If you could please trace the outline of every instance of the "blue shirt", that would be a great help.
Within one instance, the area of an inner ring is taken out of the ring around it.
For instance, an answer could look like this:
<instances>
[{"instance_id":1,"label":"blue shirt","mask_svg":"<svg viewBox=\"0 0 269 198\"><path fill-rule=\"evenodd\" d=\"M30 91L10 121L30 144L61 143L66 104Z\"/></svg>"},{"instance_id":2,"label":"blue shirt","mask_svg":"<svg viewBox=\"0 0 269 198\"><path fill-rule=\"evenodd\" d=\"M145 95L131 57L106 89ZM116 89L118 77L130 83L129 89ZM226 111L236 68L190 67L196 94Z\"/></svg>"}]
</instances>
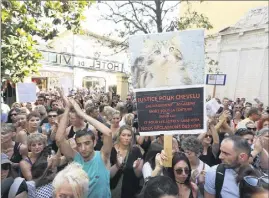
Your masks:
<instances>
[{"instance_id":1,"label":"blue shirt","mask_svg":"<svg viewBox=\"0 0 269 198\"><path fill-rule=\"evenodd\" d=\"M110 173L106 166L105 165L102 159L100 151L94 151L95 153L93 158L89 161L85 162L82 156L78 153L74 156L74 161L82 165L84 170L87 174L89 178L90 182L89 187L88 198L111 198L110 185Z\"/></svg>"},{"instance_id":2,"label":"blue shirt","mask_svg":"<svg viewBox=\"0 0 269 198\"><path fill-rule=\"evenodd\" d=\"M221 193L222 198L239 198L239 189L238 185L236 181L237 173L232 169L226 169L225 171L225 175L223 184L222 189L220 193ZM209 194L214 195L216 194L215 183L216 177L216 173L217 165L212 167L206 172L205 181L204 190L209 193Z\"/></svg>"}]
</instances>

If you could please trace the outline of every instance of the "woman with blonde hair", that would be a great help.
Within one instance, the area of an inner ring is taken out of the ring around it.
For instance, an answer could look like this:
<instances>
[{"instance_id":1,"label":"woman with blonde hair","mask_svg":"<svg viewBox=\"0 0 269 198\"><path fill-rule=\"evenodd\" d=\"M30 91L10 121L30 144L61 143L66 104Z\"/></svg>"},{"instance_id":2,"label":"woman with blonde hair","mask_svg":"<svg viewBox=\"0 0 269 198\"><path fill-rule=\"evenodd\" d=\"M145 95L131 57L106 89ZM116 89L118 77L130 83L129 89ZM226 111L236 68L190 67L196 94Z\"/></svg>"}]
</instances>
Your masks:
<instances>
[{"instance_id":1,"label":"woman with blonde hair","mask_svg":"<svg viewBox=\"0 0 269 198\"><path fill-rule=\"evenodd\" d=\"M88 194L89 184L89 179L87 173L83 170L81 165L75 162L71 163L67 166L61 171L57 174L53 181L53 186L54 194L55 198L67 197L82 198L86 198Z\"/></svg>"},{"instance_id":2,"label":"woman with blonde hair","mask_svg":"<svg viewBox=\"0 0 269 198\"><path fill-rule=\"evenodd\" d=\"M121 118L120 116L120 112L116 110L109 106L105 106L104 109L105 118L108 125L112 132L112 137L114 141L115 139L117 134L120 127L119 124Z\"/></svg>"},{"instance_id":3,"label":"woman with blonde hair","mask_svg":"<svg viewBox=\"0 0 269 198\"><path fill-rule=\"evenodd\" d=\"M139 182L142 175L142 170L143 164L142 155L140 149L136 146L132 145L133 134L132 129L130 126L125 125L120 128L117 136L116 143L112 149L110 159L111 163L110 174L110 186L111 190L112 198L124 198L126 197L130 198L134 198L139 191Z\"/></svg>"},{"instance_id":4,"label":"woman with blonde hair","mask_svg":"<svg viewBox=\"0 0 269 198\"><path fill-rule=\"evenodd\" d=\"M32 178L31 169L33 165L37 160L39 156L47 145L47 137L44 135L40 133L33 133L29 135L27 139L27 143L29 150L31 153L28 154L27 158L21 160L20 163L21 176L25 178L27 180L32 180Z\"/></svg>"}]
</instances>

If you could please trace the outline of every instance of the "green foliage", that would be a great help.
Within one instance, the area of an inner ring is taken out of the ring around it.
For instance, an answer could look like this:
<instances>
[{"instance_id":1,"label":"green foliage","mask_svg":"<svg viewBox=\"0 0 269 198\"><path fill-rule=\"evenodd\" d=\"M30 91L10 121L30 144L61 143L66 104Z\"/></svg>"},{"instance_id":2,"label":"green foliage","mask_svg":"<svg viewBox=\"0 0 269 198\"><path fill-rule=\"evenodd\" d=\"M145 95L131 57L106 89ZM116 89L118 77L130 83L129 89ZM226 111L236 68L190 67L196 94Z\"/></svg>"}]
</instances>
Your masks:
<instances>
[{"instance_id":1,"label":"green foliage","mask_svg":"<svg viewBox=\"0 0 269 198\"><path fill-rule=\"evenodd\" d=\"M39 62L42 58L42 54L37 49L37 42L33 36L38 36L46 41L54 38L59 33L59 29L64 27L69 30L73 30L75 33L80 31L81 22L85 19L83 12L86 7L90 6L91 1L43 1L39 0L25 1L13 1L3 0L1 5L2 9L1 16L1 40L2 44L1 51L2 49L1 58L1 74L2 78L10 78L15 82L21 81L27 76L37 73L41 66Z\"/></svg>"}]
</instances>

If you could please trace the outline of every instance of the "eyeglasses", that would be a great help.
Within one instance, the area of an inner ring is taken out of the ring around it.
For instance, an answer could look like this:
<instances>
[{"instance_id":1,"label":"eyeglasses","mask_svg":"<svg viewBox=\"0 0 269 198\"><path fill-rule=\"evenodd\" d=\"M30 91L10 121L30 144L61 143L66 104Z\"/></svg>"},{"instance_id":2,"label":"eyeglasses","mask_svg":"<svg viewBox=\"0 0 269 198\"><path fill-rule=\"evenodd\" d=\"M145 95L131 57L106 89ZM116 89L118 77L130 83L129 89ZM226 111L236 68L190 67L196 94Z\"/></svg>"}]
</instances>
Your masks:
<instances>
[{"instance_id":1,"label":"eyeglasses","mask_svg":"<svg viewBox=\"0 0 269 198\"><path fill-rule=\"evenodd\" d=\"M11 116L17 116L17 114L11 114Z\"/></svg>"},{"instance_id":2,"label":"eyeglasses","mask_svg":"<svg viewBox=\"0 0 269 198\"><path fill-rule=\"evenodd\" d=\"M268 176L264 176L257 178L259 177L251 176L246 176L243 178L245 182L249 185L254 187L258 187L262 186L263 182L265 184L269 184L269 180Z\"/></svg>"},{"instance_id":3,"label":"eyeglasses","mask_svg":"<svg viewBox=\"0 0 269 198\"><path fill-rule=\"evenodd\" d=\"M205 138L212 138L212 135L205 135Z\"/></svg>"},{"instance_id":4,"label":"eyeglasses","mask_svg":"<svg viewBox=\"0 0 269 198\"><path fill-rule=\"evenodd\" d=\"M255 128L247 127L248 130L251 130L256 131L257 128Z\"/></svg>"},{"instance_id":5,"label":"eyeglasses","mask_svg":"<svg viewBox=\"0 0 269 198\"><path fill-rule=\"evenodd\" d=\"M56 115L48 115L49 118L55 117L54 118L58 116Z\"/></svg>"},{"instance_id":6,"label":"eyeglasses","mask_svg":"<svg viewBox=\"0 0 269 198\"><path fill-rule=\"evenodd\" d=\"M10 168L10 164L8 163L3 163L5 164L1 164L1 170L9 170Z\"/></svg>"},{"instance_id":7,"label":"eyeglasses","mask_svg":"<svg viewBox=\"0 0 269 198\"><path fill-rule=\"evenodd\" d=\"M189 175L190 171L188 168L180 168L175 170L176 174L181 175L183 172L183 170L185 174L188 175Z\"/></svg>"}]
</instances>

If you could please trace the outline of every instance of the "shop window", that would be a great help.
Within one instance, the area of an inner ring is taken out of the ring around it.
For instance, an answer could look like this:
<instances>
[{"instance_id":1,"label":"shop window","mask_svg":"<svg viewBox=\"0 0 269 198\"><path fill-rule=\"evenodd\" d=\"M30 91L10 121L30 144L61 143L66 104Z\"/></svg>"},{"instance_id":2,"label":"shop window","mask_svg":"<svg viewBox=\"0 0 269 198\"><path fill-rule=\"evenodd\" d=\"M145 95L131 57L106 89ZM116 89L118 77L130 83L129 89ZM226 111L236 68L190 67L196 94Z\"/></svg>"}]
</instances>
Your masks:
<instances>
[{"instance_id":1,"label":"shop window","mask_svg":"<svg viewBox=\"0 0 269 198\"><path fill-rule=\"evenodd\" d=\"M37 87L38 85L39 90L47 90L47 86L48 80L47 78L32 78L32 82L35 83L36 83Z\"/></svg>"},{"instance_id":2,"label":"shop window","mask_svg":"<svg viewBox=\"0 0 269 198\"><path fill-rule=\"evenodd\" d=\"M82 86L88 89L99 89L103 91L105 91L106 85L106 80L104 78L100 77L93 77L89 76L91 77L84 77L83 80L83 84Z\"/></svg>"}]
</instances>

